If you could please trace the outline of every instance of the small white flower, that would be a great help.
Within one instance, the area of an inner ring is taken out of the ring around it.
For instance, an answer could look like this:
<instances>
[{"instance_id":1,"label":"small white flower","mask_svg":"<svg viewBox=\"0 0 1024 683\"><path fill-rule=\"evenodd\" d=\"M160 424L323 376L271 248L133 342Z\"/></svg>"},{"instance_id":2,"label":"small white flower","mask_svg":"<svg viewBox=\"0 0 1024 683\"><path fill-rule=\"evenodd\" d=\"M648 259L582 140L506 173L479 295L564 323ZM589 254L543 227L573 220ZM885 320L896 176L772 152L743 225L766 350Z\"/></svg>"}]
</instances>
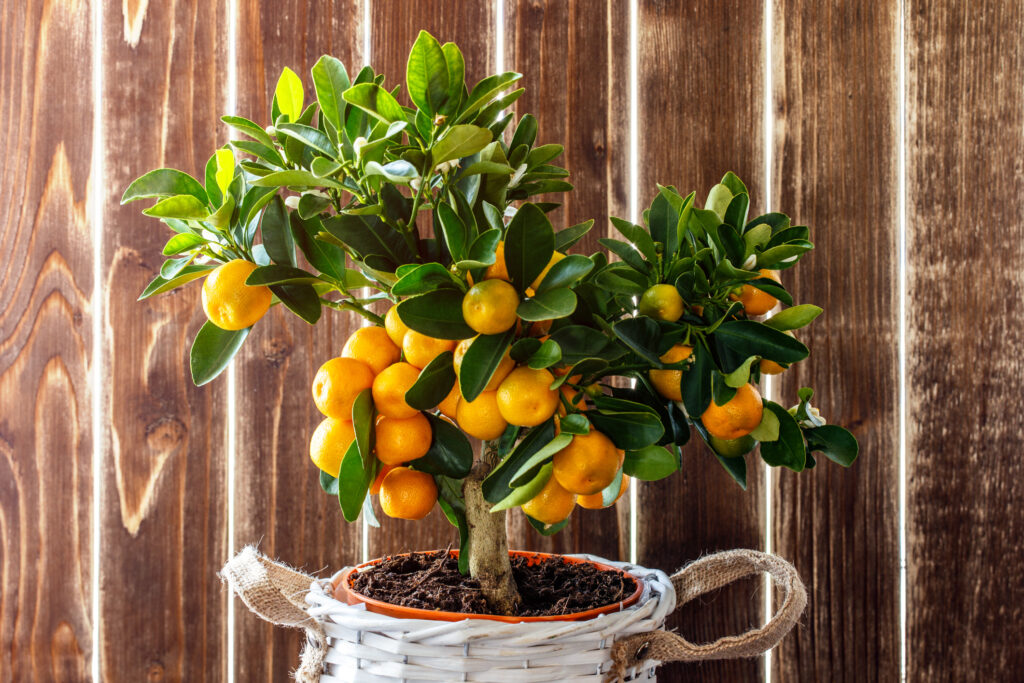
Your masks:
<instances>
[{"instance_id":1,"label":"small white flower","mask_svg":"<svg viewBox=\"0 0 1024 683\"><path fill-rule=\"evenodd\" d=\"M516 169L512 176L508 186L509 189L512 189L516 187L525 173L527 169L527 164L523 163Z\"/></svg>"},{"instance_id":2,"label":"small white flower","mask_svg":"<svg viewBox=\"0 0 1024 683\"><path fill-rule=\"evenodd\" d=\"M418 177L412 178L409 182L410 188L414 191L418 192L420 188L421 184L421 178L417 176Z\"/></svg>"},{"instance_id":3,"label":"small white flower","mask_svg":"<svg viewBox=\"0 0 1024 683\"><path fill-rule=\"evenodd\" d=\"M752 270L755 266L757 262L757 257L755 254L751 254L744 262L742 268L745 270Z\"/></svg>"},{"instance_id":4,"label":"small white flower","mask_svg":"<svg viewBox=\"0 0 1024 683\"><path fill-rule=\"evenodd\" d=\"M445 174L455 169L459 166L459 159L454 159L438 164L435 169L436 173Z\"/></svg>"},{"instance_id":5,"label":"small white flower","mask_svg":"<svg viewBox=\"0 0 1024 683\"><path fill-rule=\"evenodd\" d=\"M806 406L806 418L799 421L800 425L807 428L820 427L828 423L817 408L808 403ZM790 412L794 413L798 410L799 405L792 407Z\"/></svg>"},{"instance_id":6,"label":"small white flower","mask_svg":"<svg viewBox=\"0 0 1024 683\"><path fill-rule=\"evenodd\" d=\"M300 197L292 195L285 198L284 202L287 207L293 210L297 209L299 205Z\"/></svg>"},{"instance_id":7,"label":"small white flower","mask_svg":"<svg viewBox=\"0 0 1024 683\"><path fill-rule=\"evenodd\" d=\"M368 143L365 137L359 136L361 137L357 137L353 143L354 152L357 158L361 156L361 152L363 147Z\"/></svg>"},{"instance_id":8,"label":"small white flower","mask_svg":"<svg viewBox=\"0 0 1024 683\"><path fill-rule=\"evenodd\" d=\"M270 125L265 128L265 132L270 136L272 137L276 136L277 132L275 127L272 125Z\"/></svg>"}]
</instances>

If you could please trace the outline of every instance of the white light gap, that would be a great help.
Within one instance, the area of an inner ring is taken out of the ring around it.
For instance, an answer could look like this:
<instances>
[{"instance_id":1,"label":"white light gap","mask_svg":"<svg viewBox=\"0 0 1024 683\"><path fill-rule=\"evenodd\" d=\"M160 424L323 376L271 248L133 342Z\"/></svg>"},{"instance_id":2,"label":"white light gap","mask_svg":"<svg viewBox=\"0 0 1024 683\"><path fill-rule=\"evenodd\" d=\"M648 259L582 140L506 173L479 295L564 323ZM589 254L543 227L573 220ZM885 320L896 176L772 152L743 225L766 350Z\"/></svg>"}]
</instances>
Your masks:
<instances>
[{"instance_id":1,"label":"white light gap","mask_svg":"<svg viewBox=\"0 0 1024 683\"><path fill-rule=\"evenodd\" d=\"M638 178L639 172L638 147L638 0L630 0L629 11L629 167L628 206L630 220L635 223L639 222L638 199ZM630 487L629 552L631 564L638 564L638 512L639 498L638 494L639 482L634 482L634 486Z\"/></svg>"},{"instance_id":2,"label":"white light gap","mask_svg":"<svg viewBox=\"0 0 1024 683\"><path fill-rule=\"evenodd\" d=\"M372 32L370 19L371 15L370 8L370 0L363 0L363 29L362 60L365 65L369 65L371 60L371 48ZM360 516L361 522L361 561L365 563L370 561L370 525L366 515L364 514ZM361 318L359 326L364 327L370 324L365 318ZM364 296L368 296L372 293L368 287L364 291Z\"/></svg>"},{"instance_id":3,"label":"white light gap","mask_svg":"<svg viewBox=\"0 0 1024 683\"><path fill-rule=\"evenodd\" d=\"M505 11L505 4L504 0L495 0L495 53L494 57L495 61L495 73L503 73L505 70L505 33L504 29Z\"/></svg>"},{"instance_id":4,"label":"white light gap","mask_svg":"<svg viewBox=\"0 0 1024 683\"><path fill-rule=\"evenodd\" d=\"M226 409L227 431L227 532L228 557L233 556L236 551L235 518L237 426L236 402L237 394L237 379L235 362L233 359L227 369L226 381L227 389ZM237 115L237 22L238 4L236 0L228 3L227 89L226 108L230 115ZM228 596L226 623L226 636L227 680L232 683L236 680L235 613L235 598L233 592L229 591Z\"/></svg>"},{"instance_id":5,"label":"white light gap","mask_svg":"<svg viewBox=\"0 0 1024 683\"><path fill-rule=\"evenodd\" d=\"M898 5L898 72L897 76L898 92L898 152L897 156L898 188L897 200L898 223L898 279L899 303L898 366L899 370L898 389L898 485L899 527L898 531L900 654L900 681L907 681L908 665L907 638L907 547L906 543L907 517L907 355L906 347L907 331L907 258L906 167L906 74L905 69L906 41L906 8L904 0L899 0Z\"/></svg>"},{"instance_id":6,"label":"white light gap","mask_svg":"<svg viewBox=\"0 0 1024 683\"><path fill-rule=\"evenodd\" d=\"M91 638L92 642L90 661L92 681L100 682L101 624L100 590L102 461L105 453L105 435L102 416L104 391L103 370L103 281L103 196L105 187L104 142L102 101L103 85L103 58L102 3L94 2L91 9L92 73L92 125L91 176L87 185L87 214L91 224L93 285L91 295L91 365L89 375L92 442L92 461L91 466L92 484L91 533L92 545L90 555Z\"/></svg>"},{"instance_id":7,"label":"white light gap","mask_svg":"<svg viewBox=\"0 0 1024 683\"><path fill-rule=\"evenodd\" d=\"M773 63L772 44L773 32L772 17L772 0L764 0L763 11L764 74L763 115L763 136L764 164L763 175L765 212L770 212L772 207L773 127ZM772 468L760 463L765 473L763 502L764 508L764 549L766 553L772 553L774 549L773 489L774 481ZM773 585L770 575L765 575L763 579L763 598L764 624L771 619L773 612ZM768 649L763 658L763 674L765 683L772 683L772 650ZM763 379L765 396L772 400L775 387L773 378L767 374Z\"/></svg>"}]
</instances>

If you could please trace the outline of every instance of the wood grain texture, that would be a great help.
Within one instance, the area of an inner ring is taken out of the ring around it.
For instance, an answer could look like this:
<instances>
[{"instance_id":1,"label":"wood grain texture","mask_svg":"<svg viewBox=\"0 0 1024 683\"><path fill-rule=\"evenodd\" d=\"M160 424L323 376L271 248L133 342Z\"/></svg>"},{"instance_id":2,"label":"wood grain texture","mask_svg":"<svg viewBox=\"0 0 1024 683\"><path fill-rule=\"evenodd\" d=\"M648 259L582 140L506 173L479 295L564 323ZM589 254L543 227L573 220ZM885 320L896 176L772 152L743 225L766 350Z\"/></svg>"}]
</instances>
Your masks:
<instances>
[{"instance_id":1,"label":"wood grain texture","mask_svg":"<svg viewBox=\"0 0 1024 683\"><path fill-rule=\"evenodd\" d=\"M899 681L898 432L898 212L897 208L898 104L897 64L899 19L897 2L816 3L799 0L778 0L773 9L774 72L773 209L789 214L796 224L809 225L816 248L794 269L781 272L783 281L798 302L820 305L826 313L796 335L811 348L811 357L780 376L773 399L786 406L795 405L800 386L815 388L813 403L829 421L849 427L860 440L861 457L848 471L819 456L817 469L797 474L782 468L774 470L774 551L796 564L810 591L809 606L800 624L775 652L774 673L778 680Z\"/></svg>"},{"instance_id":2,"label":"wood grain texture","mask_svg":"<svg viewBox=\"0 0 1024 683\"><path fill-rule=\"evenodd\" d=\"M656 193L655 183L675 185L684 193L696 188L701 204L708 190L730 169L744 179L751 193L751 215L757 215L764 205L762 112L764 55L762 43L763 19L762 4L735 1L681 3L640 1L638 10L639 207L647 207ZM684 450L682 471L661 482L641 484L638 489L643 505L637 510L639 563L671 571L705 553L721 549L762 547L763 466L755 456L747 456L749 488L743 492L702 444L692 442ZM685 609L670 621L686 637L701 642L743 631L762 622L762 608L755 581L724 589L712 609ZM664 666L658 680L760 680L763 666L757 659Z\"/></svg>"},{"instance_id":3,"label":"wood grain texture","mask_svg":"<svg viewBox=\"0 0 1024 683\"><path fill-rule=\"evenodd\" d=\"M309 438L323 417L316 409L309 389L319 365L340 354L345 338L361 324L358 316L325 310L321 321L314 328L278 305L257 326L237 359L236 547L257 542L265 553L310 572L332 572L361 560L362 523L346 524L336 498L323 493L319 484L319 471L309 459ZM324 53L339 58L353 77L362 64L362 9L358 0L328 2L294 0L278 3L242 2L238 11L238 113L263 125L270 123L270 107L276 81L286 65L300 75L306 87L306 103L316 100L309 70ZM241 681L282 681L296 666L304 636L300 630L275 628L252 615L240 601L235 601L236 628L235 637L237 678ZM229 132L221 127L222 140Z\"/></svg>"},{"instance_id":4,"label":"wood grain texture","mask_svg":"<svg viewBox=\"0 0 1024 683\"><path fill-rule=\"evenodd\" d=\"M176 167L202 179L207 159L222 136L217 119L225 107L227 2L189 2L172 3L105 3L103 10L103 102L105 185L102 189L105 312L104 338L106 382L101 388L109 415L109 447L103 465L101 599L101 677L105 680L223 680L226 675L226 594L216 574L227 558L225 380L200 388L193 387L187 362L192 338L204 320L198 284L138 303L136 298L161 265L161 248L172 231L139 214L146 202L119 207L121 193L134 178L157 166Z\"/></svg>"},{"instance_id":5,"label":"wood grain texture","mask_svg":"<svg viewBox=\"0 0 1024 683\"><path fill-rule=\"evenodd\" d=\"M89 374L96 359L92 356L93 292L92 239L85 201L91 177L92 94L87 87L76 102L60 96L89 81L92 47L89 39L91 5L3 5L0 16L0 143L5 151L0 165L0 239L5 253L0 262L0 491L0 681L87 681L94 644L91 630L92 474L94 441Z\"/></svg>"},{"instance_id":6,"label":"wood grain texture","mask_svg":"<svg viewBox=\"0 0 1024 683\"><path fill-rule=\"evenodd\" d=\"M389 0L385 2L371 2L371 53L369 61L377 72L386 75L385 85L390 88L402 84L399 100L408 104L405 86L406 63L409 52L420 30L426 30L442 43L455 42L464 54L467 83L471 89L473 84L495 71L493 2L452 2L444 0ZM375 557L399 552L445 548L450 544L458 548L458 532L446 521L438 506L421 522L390 519L381 513L378 502L373 501L382 527L369 530L369 557Z\"/></svg>"},{"instance_id":7,"label":"wood grain texture","mask_svg":"<svg viewBox=\"0 0 1024 683\"><path fill-rule=\"evenodd\" d=\"M597 239L610 235L609 215L626 217L628 210L628 179L629 15L627 3L604 0L519 0L505 3L505 69L523 73L521 84L527 90L515 105L518 116L531 112L539 121L537 144L562 143L566 152L555 162L569 169L575 189L569 193L552 195L544 200L563 202L563 206L550 214L556 230L593 218L595 228L572 249L574 253L590 254L600 249ZM615 508L599 511L575 510L566 529L551 538L536 534L519 509L510 513L510 547L551 552L587 552L611 559L629 559L629 499L626 495Z\"/></svg>"},{"instance_id":8,"label":"wood grain texture","mask_svg":"<svg viewBox=\"0 0 1024 683\"><path fill-rule=\"evenodd\" d=\"M906 4L908 317L907 321L908 649L909 681L1020 680L1024 657L1019 625L1024 621L1024 515L1024 498L1019 386L1024 364L1020 351L1024 338L1021 261L1024 257L1024 106L1024 49L1019 38L1024 26L1024 7L1018 2L980 2L967 6L913 1Z\"/></svg>"}]
</instances>

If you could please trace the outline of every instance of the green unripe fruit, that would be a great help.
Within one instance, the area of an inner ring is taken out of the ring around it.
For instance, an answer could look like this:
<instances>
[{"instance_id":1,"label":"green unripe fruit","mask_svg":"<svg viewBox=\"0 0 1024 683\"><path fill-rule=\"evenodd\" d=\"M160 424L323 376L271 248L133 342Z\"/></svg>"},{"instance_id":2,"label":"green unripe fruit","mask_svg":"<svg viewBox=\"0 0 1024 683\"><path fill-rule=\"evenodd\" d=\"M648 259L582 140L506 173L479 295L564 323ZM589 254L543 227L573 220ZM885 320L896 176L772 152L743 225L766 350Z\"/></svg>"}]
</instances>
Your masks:
<instances>
[{"instance_id":1,"label":"green unripe fruit","mask_svg":"<svg viewBox=\"0 0 1024 683\"><path fill-rule=\"evenodd\" d=\"M683 299L674 286L666 284L659 284L651 287L644 292L639 301L638 310L639 314L663 321L675 322L682 316L684 309Z\"/></svg>"},{"instance_id":2,"label":"green unripe fruit","mask_svg":"<svg viewBox=\"0 0 1024 683\"><path fill-rule=\"evenodd\" d=\"M740 457L751 451L757 443L753 437L747 435L737 439L727 440L712 436L709 440L711 446L718 454L724 457Z\"/></svg>"}]
</instances>

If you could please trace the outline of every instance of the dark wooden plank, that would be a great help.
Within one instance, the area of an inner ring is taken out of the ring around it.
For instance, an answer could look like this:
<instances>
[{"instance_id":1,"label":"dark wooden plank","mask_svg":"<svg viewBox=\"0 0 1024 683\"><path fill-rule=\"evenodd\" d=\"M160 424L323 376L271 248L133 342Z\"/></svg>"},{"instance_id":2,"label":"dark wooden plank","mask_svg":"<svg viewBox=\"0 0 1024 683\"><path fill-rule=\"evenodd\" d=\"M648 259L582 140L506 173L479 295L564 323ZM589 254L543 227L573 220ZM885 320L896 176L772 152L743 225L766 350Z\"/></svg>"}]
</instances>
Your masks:
<instances>
[{"instance_id":1,"label":"dark wooden plank","mask_svg":"<svg viewBox=\"0 0 1024 683\"><path fill-rule=\"evenodd\" d=\"M526 91L516 104L518 114L531 113L537 117L539 128L537 144L555 143L564 145L565 153L557 162L570 170L574 192L549 197L565 204L550 215L557 230L593 218L596 226L572 251L589 255L599 249L598 238L609 235L609 215L626 216L628 211L627 192L629 90L628 3L600 0L583 0L538 2L523 0L505 3L505 69L521 72ZM629 559L629 499L626 495L614 509L590 511L577 508L564 532L545 538L535 532L518 509L510 514L510 547L553 552L586 552L613 559Z\"/></svg>"},{"instance_id":2,"label":"dark wooden plank","mask_svg":"<svg viewBox=\"0 0 1024 683\"><path fill-rule=\"evenodd\" d=\"M311 572L323 571L325 575L361 560L362 525L345 523L336 499L321 492L318 471L307 455L310 436L322 417L311 400L310 389L315 372L323 362L340 354L345 339L361 322L355 315L324 310L324 318L313 328L279 306L259 324L238 357L236 428L238 440L235 509L236 547L257 542L265 553ZM270 122L270 104L277 79L286 65L301 76L306 86L306 103L315 99L310 70L322 54L331 54L342 61L353 77L362 64L363 29L361 3L354 0L325 1L293 0L280 3L242 3L238 18L238 113L264 125ZM239 601L235 601L235 662L238 680L285 681L296 665L304 636L300 631L276 628L254 617Z\"/></svg>"},{"instance_id":3,"label":"dark wooden plank","mask_svg":"<svg viewBox=\"0 0 1024 683\"><path fill-rule=\"evenodd\" d=\"M0 165L0 238L5 252L0 267L0 470L0 664L0 679L7 681L88 681L93 650L91 585L93 456L94 440L89 374L93 363L93 242L87 208L92 149L91 43L90 32L91 2L71 6L5 2L0 9L0 142L6 152Z\"/></svg>"},{"instance_id":4,"label":"dark wooden plank","mask_svg":"<svg viewBox=\"0 0 1024 683\"><path fill-rule=\"evenodd\" d=\"M188 364L190 340L203 321L198 285L138 303L138 294L160 268L162 247L171 231L138 214L144 203L117 206L125 186L139 175L159 165L180 168L201 179L207 159L222 136L217 118L225 107L227 2L182 2L103 5L103 118L105 141L104 231L106 404L109 409L109 447L103 466L101 600L101 675L104 680L223 680L226 674L226 594L216 575L227 556L225 381L202 388L192 387Z\"/></svg>"},{"instance_id":5,"label":"dark wooden plank","mask_svg":"<svg viewBox=\"0 0 1024 683\"><path fill-rule=\"evenodd\" d=\"M427 30L441 42L455 42L463 52L466 65L466 80L470 87L494 71L495 55L493 5L489 2L458 3L441 0L390 0L371 3L371 53L369 61L377 72L385 74L388 87L402 84L401 102L408 103L404 84L408 54L420 30ZM381 528L369 530L369 556L373 557L405 551L445 548L450 544L458 548L458 535L437 507L423 520L418 522L390 519L383 515L375 500L377 515L381 522Z\"/></svg>"},{"instance_id":6,"label":"dark wooden plank","mask_svg":"<svg viewBox=\"0 0 1024 683\"><path fill-rule=\"evenodd\" d=\"M639 207L647 206L656 193L655 182L675 185L684 193L696 188L699 202L726 171L732 170L745 180L752 196L752 216L764 206L763 191L763 9L761 3L701 1L692 3L640 2L638 7ZM639 563L671 571L707 552L726 548L762 548L763 467L754 456L748 456L749 488L744 493L704 447L692 443L684 450L682 471L665 480L639 486L638 541ZM738 633L762 621L762 609L754 581L724 590L711 608L686 610L669 621L685 636L704 643L722 635ZM760 680L762 664L756 659L664 666L658 680Z\"/></svg>"},{"instance_id":7,"label":"dark wooden plank","mask_svg":"<svg viewBox=\"0 0 1024 683\"><path fill-rule=\"evenodd\" d=\"M815 387L813 403L829 421L847 426L860 438L861 459L848 471L821 458L817 469L797 474L781 468L773 471L774 551L795 563L810 591L809 605L800 625L783 643L772 660L777 680L899 680L898 461L898 210L897 206L898 166L898 2L821 3L784 0L773 8L774 116L772 208L790 214L796 223L809 225L816 250L781 276L797 301L823 306L825 315L796 335L811 348L811 357L780 376L774 396L786 406L795 404L800 386Z\"/></svg>"},{"instance_id":8,"label":"dark wooden plank","mask_svg":"<svg viewBox=\"0 0 1024 683\"><path fill-rule=\"evenodd\" d=\"M1024 341L1024 317L1020 305L1020 264L1024 255L1024 170L1024 101L1021 97L1024 53L1019 37L1024 27L1024 7L1018 2L983 1L969 6L914 1L906 5L907 141L907 454L908 668L910 681L1019 680L1024 659L1024 648L1016 626L1024 621L1024 575L1020 570L1024 539L1019 383L1024 363L1019 351Z\"/></svg>"}]
</instances>

